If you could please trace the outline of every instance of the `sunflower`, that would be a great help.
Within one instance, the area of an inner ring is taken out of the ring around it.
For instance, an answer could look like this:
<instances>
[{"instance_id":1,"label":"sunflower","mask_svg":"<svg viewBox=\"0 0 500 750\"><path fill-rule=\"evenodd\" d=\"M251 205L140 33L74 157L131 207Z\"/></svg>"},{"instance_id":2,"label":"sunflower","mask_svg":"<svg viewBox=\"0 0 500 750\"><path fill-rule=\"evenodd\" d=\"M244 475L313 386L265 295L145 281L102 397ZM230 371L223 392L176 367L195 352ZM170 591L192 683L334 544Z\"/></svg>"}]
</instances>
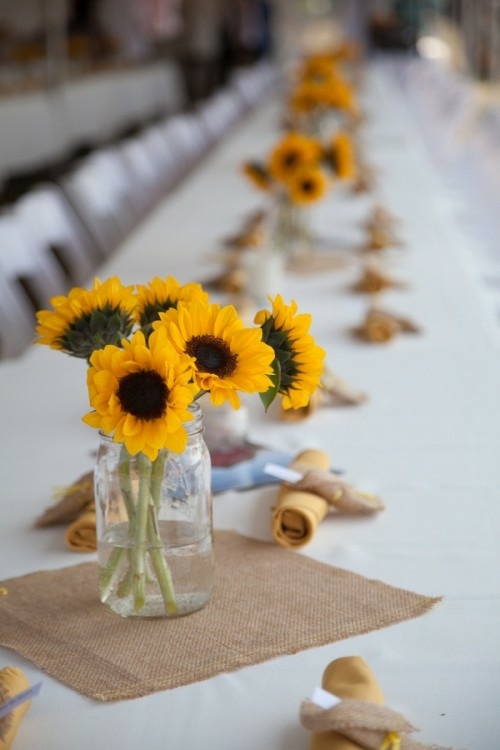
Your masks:
<instances>
[{"instance_id":1,"label":"sunflower","mask_svg":"<svg viewBox=\"0 0 500 750\"><path fill-rule=\"evenodd\" d=\"M334 78L323 85L318 84L318 95L323 105L336 109L351 110L354 106L354 96L353 91L349 84L339 78Z\"/></svg>"},{"instance_id":2,"label":"sunflower","mask_svg":"<svg viewBox=\"0 0 500 750\"><path fill-rule=\"evenodd\" d=\"M297 87L292 93L290 100L290 107L294 112L302 114L311 112L318 104L318 100L315 85L309 81L306 80L299 85Z\"/></svg>"},{"instance_id":3,"label":"sunflower","mask_svg":"<svg viewBox=\"0 0 500 750\"><path fill-rule=\"evenodd\" d=\"M76 357L88 359L94 350L111 343L118 345L122 339L130 336L134 323L134 312L137 302L133 286L123 286L118 277L111 277L102 283L97 277L90 291L79 287L71 290L67 296L57 296L51 299L53 309L36 312L38 338L35 343L45 344L54 349L58 349Z\"/></svg>"},{"instance_id":4,"label":"sunflower","mask_svg":"<svg viewBox=\"0 0 500 750\"><path fill-rule=\"evenodd\" d=\"M154 462L162 448L181 453L187 442L187 433L183 423L193 418L187 408L193 400L195 389L191 383L192 375L192 361L187 357L182 357L176 352L167 338L165 329L159 329L150 336L147 343L142 331L137 331L130 341L123 341L123 349L111 344L94 352L91 357L87 378L90 405L94 410L83 417L84 422L112 436L115 442L124 444L130 454L135 455L141 452Z\"/></svg>"},{"instance_id":5,"label":"sunflower","mask_svg":"<svg viewBox=\"0 0 500 750\"><path fill-rule=\"evenodd\" d=\"M327 160L332 166L336 176L341 180L354 179L356 170L355 165L355 158L353 145L351 140L346 133L338 132L332 140L331 147L327 149L325 155Z\"/></svg>"},{"instance_id":6,"label":"sunflower","mask_svg":"<svg viewBox=\"0 0 500 750\"><path fill-rule=\"evenodd\" d=\"M246 328L232 305L222 307L217 304L207 304L198 301L188 304L181 303L177 308L160 315L161 323L154 323L154 329L165 326L170 339L178 352L187 354L194 359L195 366L194 381L201 392L209 392L212 403L217 407L227 400L233 408L239 408L240 400L237 391L249 393L266 391L272 384L270 378L274 356L274 351L262 341L262 331L258 328Z\"/></svg>"},{"instance_id":7,"label":"sunflower","mask_svg":"<svg viewBox=\"0 0 500 750\"><path fill-rule=\"evenodd\" d=\"M197 299L208 302L208 295L200 284L193 282L182 285L172 276L168 276L164 279L156 277L146 285L137 285L137 319L141 328L147 331L151 330L152 323L158 320L160 313L177 306L178 302L183 301L189 302Z\"/></svg>"},{"instance_id":8,"label":"sunflower","mask_svg":"<svg viewBox=\"0 0 500 750\"><path fill-rule=\"evenodd\" d=\"M319 55L314 55L306 59L299 71L299 82L324 82L329 80L338 75L336 68L336 63L332 55L321 54Z\"/></svg>"},{"instance_id":9,"label":"sunflower","mask_svg":"<svg viewBox=\"0 0 500 750\"><path fill-rule=\"evenodd\" d=\"M272 181L269 173L265 167L259 163L254 161L244 162L242 170L244 174L254 186L262 190L267 191L271 187Z\"/></svg>"},{"instance_id":10,"label":"sunflower","mask_svg":"<svg viewBox=\"0 0 500 750\"><path fill-rule=\"evenodd\" d=\"M302 167L316 163L321 156L321 146L315 139L296 132L291 132L284 137L271 152L269 159L269 171L274 178L282 182L287 182L296 171Z\"/></svg>"},{"instance_id":11,"label":"sunflower","mask_svg":"<svg viewBox=\"0 0 500 750\"><path fill-rule=\"evenodd\" d=\"M323 170L315 166L310 167L304 167L291 177L288 184L288 188L290 197L293 202L299 204L306 204L316 202L324 196L328 187L328 180Z\"/></svg>"},{"instance_id":12,"label":"sunflower","mask_svg":"<svg viewBox=\"0 0 500 750\"><path fill-rule=\"evenodd\" d=\"M297 314L297 304L293 300L286 306L280 294L273 299L269 298L272 304L272 311L262 310L256 314L254 322L261 327L264 341L270 345L275 352L275 370L276 376L274 385L276 392L282 396L282 405L284 409L307 407L310 398L319 385L324 366L325 351L317 344L309 332L312 317L308 314ZM271 402L275 394L270 393L268 401Z\"/></svg>"},{"instance_id":13,"label":"sunflower","mask_svg":"<svg viewBox=\"0 0 500 750\"><path fill-rule=\"evenodd\" d=\"M332 63L325 60L317 60L315 61L309 61L305 66L301 73L301 81L321 82L330 80L334 75Z\"/></svg>"}]
</instances>

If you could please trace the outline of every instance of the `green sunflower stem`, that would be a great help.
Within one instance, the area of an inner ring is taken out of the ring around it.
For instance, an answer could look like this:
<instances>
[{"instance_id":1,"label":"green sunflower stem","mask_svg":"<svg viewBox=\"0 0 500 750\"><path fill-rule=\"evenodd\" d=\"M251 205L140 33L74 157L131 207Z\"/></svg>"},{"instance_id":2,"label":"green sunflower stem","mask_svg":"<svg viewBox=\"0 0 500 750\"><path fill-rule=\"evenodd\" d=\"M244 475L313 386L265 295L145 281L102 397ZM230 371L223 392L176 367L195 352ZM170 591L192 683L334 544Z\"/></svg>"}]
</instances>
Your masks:
<instances>
[{"instance_id":1,"label":"green sunflower stem","mask_svg":"<svg viewBox=\"0 0 500 750\"><path fill-rule=\"evenodd\" d=\"M148 525L148 538L151 543L150 554L151 558L163 599L166 611L170 614L176 614L177 606L171 574L163 552L163 543L159 529L157 512L159 508L162 482L167 455L167 451L161 451L152 466L151 487L151 497L152 503L149 508Z\"/></svg>"},{"instance_id":2,"label":"green sunflower stem","mask_svg":"<svg viewBox=\"0 0 500 750\"><path fill-rule=\"evenodd\" d=\"M105 566L100 575L100 586L101 596L106 599L112 588L126 552L129 559L128 569L118 587L117 594L121 597L125 596L130 592L132 579L130 565L131 560L130 551L123 548L115 548L111 553ZM135 506L134 495L130 472L130 456L125 446L121 447L118 472L121 492L129 519L130 530L133 529L135 517Z\"/></svg>"},{"instance_id":3,"label":"green sunflower stem","mask_svg":"<svg viewBox=\"0 0 500 750\"><path fill-rule=\"evenodd\" d=\"M148 521L148 510L150 502L150 492L152 468L150 460L140 452L137 457L139 477L139 488L136 512L134 535L134 546L132 552L132 588L135 612L140 612L144 607L146 600L146 552Z\"/></svg>"},{"instance_id":4,"label":"green sunflower stem","mask_svg":"<svg viewBox=\"0 0 500 750\"><path fill-rule=\"evenodd\" d=\"M124 444L121 447L118 470L121 494L123 498L129 520L130 525L133 526L135 515L135 500L131 477L131 468L130 455Z\"/></svg>"},{"instance_id":5,"label":"green sunflower stem","mask_svg":"<svg viewBox=\"0 0 500 750\"><path fill-rule=\"evenodd\" d=\"M109 595L120 567L123 558L126 552L126 549L122 547L115 547L112 551L104 568L100 571L99 582L101 597L105 601Z\"/></svg>"},{"instance_id":6,"label":"green sunflower stem","mask_svg":"<svg viewBox=\"0 0 500 750\"><path fill-rule=\"evenodd\" d=\"M150 550L150 554L156 574L166 611L170 614L175 614L177 611L177 607L173 583L169 568L163 552L163 545L160 533L158 527L154 504L150 508L150 512L148 520L148 533L152 545Z\"/></svg>"},{"instance_id":7,"label":"green sunflower stem","mask_svg":"<svg viewBox=\"0 0 500 750\"><path fill-rule=\"evenodd\" d=\"M166 451L160 451L157 458L152 464L151 489L151 495L156 512L157 510L158 512L161 492L161 486L163 479L164 471L167 455Z\"/></svg>"}]
</instances>

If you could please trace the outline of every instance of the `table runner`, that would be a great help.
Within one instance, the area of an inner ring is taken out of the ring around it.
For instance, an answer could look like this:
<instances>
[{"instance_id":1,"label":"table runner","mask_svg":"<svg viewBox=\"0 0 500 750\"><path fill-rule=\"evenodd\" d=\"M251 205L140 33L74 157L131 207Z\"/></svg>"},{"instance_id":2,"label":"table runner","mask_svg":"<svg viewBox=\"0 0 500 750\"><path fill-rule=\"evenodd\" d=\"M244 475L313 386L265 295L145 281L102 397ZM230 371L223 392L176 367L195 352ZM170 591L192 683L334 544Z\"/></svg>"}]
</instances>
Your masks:
<instances>
[{"instance_id":1,"label":"table runner","mask_svg":"<svg viewBox=\"0 0 500 750\"><path fill-rule=\"evenodd\" d=\"M297 553L229 531L215 533L216 585L212 602L201 611L178 619L122 619L102 605L97 596L97 563L86 563L52 571L42 571L2 582L8 593L0 599L0 643L15 650L57 679L80 693L101 701L136 698L156 691L174 688L270 659L371 631L423 614L439 600L394 587L311 559Z\"/></svg>"}]
</instances>

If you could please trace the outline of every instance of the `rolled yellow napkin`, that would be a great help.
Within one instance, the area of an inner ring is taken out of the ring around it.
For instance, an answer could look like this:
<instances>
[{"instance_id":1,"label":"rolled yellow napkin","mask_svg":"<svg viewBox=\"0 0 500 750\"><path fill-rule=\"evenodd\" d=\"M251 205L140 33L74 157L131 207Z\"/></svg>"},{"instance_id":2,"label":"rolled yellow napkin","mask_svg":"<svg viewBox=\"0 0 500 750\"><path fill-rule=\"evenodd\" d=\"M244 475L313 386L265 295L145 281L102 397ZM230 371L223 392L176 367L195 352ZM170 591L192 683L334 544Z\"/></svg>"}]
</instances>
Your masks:
<instances>
[{"instance_id":1,"label":"rolled yellow napkin","mask_svg":"<svg viewBox=\"0 0 500 750\"><path fill-rule=\"evenodd\" d=\"M281 546L297 548L307 544L312 538L318 525L328 512L329 504L324 498L309 492L294 489L292 485L284 485L279 489L277 505L274 509L272 519L272 532L275 539ZM305 450L298 455L289 468L303 473L310 469L328 469L330 465L330 459L325 452L318 450Z\"/></svg>"},{"instance_id":2,"label":"rolled yellow napkin","mask_svg":"<svg viewBox=\"0 0 500 750\"><path fill-rule=\"evenodd\" d=\"M0 672L0 705L9 699L29 688L30 684L24 674L20 669L12 667L5 667ZM21 720L31 704L31 701L26 701L19 705L10 713L0 721L0 750L9 750L11 747L18 729Z\"/></svg>"},{"instance_id":3,"label":"rolled yellow napkin","mask_svg":"<svg viewBox=\"0 0 500 750\"><path fill-rule=\"evenodd\" d=\"M74 522L70 524L66 530L64 538L66 546L70 549L74 551L83 553L96 551L97 547L96 536L96 521L95 508L88 509L78 518Z\"/></svg>"},{"instance_id":4,"label":"rolled yellow napkin","mask_svg":"<svg viewBox=\"0 0 500 750\"><path fill-rule=\"evenodd\" d=\"M318 525L330 510L334 510L344 514L372 514L384 509L384 505L376 495L356 490L352 485L328 471L330 462L327 454L319 450L305 450L288 467L302 474L302 478L294 484L284 484L279 488L277 504L273 510L272 521L272 533L275 540L282 546L290 548L299 548L311 541Z\"/></svg>"},{"instance_id":5,"label":"rolled yellow napkin","mask_svg":"<svg viewBox=\"0 0 500 750\"><path fill-rule=\"evenodd\" d=\"M354 699L366 701L379 705L383 705L384 697L379 685L373 673L363 658L358 656L350 656L337 659L328 665L323 675L322 688L342 699ZM335 731L313 732L311 739L310 750L359 750L360 746Z\"/></svg>"},{"instance_id":6,"label":"rolled yellow napkin","mask_svg":"<svg viewBox=\"0 0 500 750\"><path fill-rule=\"evenodd\" d=\"M451 750L434 745L430 746L420 743L412 737L416 729L404 716L385 705L381 688L366 662L361 657L351 656L338 659L330 663L323 674L322 689L341 700L333 701L330 707L321 707L311 700L302 702L300 717L302 725L312 731L310 750L401 750ZM321 696L318 702L323 702Z\"/></svg>"}]
</instances>

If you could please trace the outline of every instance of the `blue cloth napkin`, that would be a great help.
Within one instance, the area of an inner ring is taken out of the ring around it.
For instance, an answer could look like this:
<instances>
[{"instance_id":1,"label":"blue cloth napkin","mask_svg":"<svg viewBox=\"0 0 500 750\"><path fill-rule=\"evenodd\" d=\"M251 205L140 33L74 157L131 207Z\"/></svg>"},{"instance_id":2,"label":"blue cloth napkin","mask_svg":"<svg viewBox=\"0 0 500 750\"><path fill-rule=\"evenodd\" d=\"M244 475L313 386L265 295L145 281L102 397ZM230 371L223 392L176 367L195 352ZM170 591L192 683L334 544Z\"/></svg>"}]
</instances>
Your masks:
<instances>
[{"instance_id":1,"label":"blue cloth napkin","mask_svg":"<svg viewBox=\"0 0 500 750\"><path fill-rule=\"evenodd\" d=\"M226 467L212 467L212 492L216 494L233 489L241 490L269 483L276 483L280 480L264 472L264 466L270 462L284 466L288 466L294 458L294 454L268 450L258 450L253 457L236 464Z\"/></svg>"}]
</instances>

